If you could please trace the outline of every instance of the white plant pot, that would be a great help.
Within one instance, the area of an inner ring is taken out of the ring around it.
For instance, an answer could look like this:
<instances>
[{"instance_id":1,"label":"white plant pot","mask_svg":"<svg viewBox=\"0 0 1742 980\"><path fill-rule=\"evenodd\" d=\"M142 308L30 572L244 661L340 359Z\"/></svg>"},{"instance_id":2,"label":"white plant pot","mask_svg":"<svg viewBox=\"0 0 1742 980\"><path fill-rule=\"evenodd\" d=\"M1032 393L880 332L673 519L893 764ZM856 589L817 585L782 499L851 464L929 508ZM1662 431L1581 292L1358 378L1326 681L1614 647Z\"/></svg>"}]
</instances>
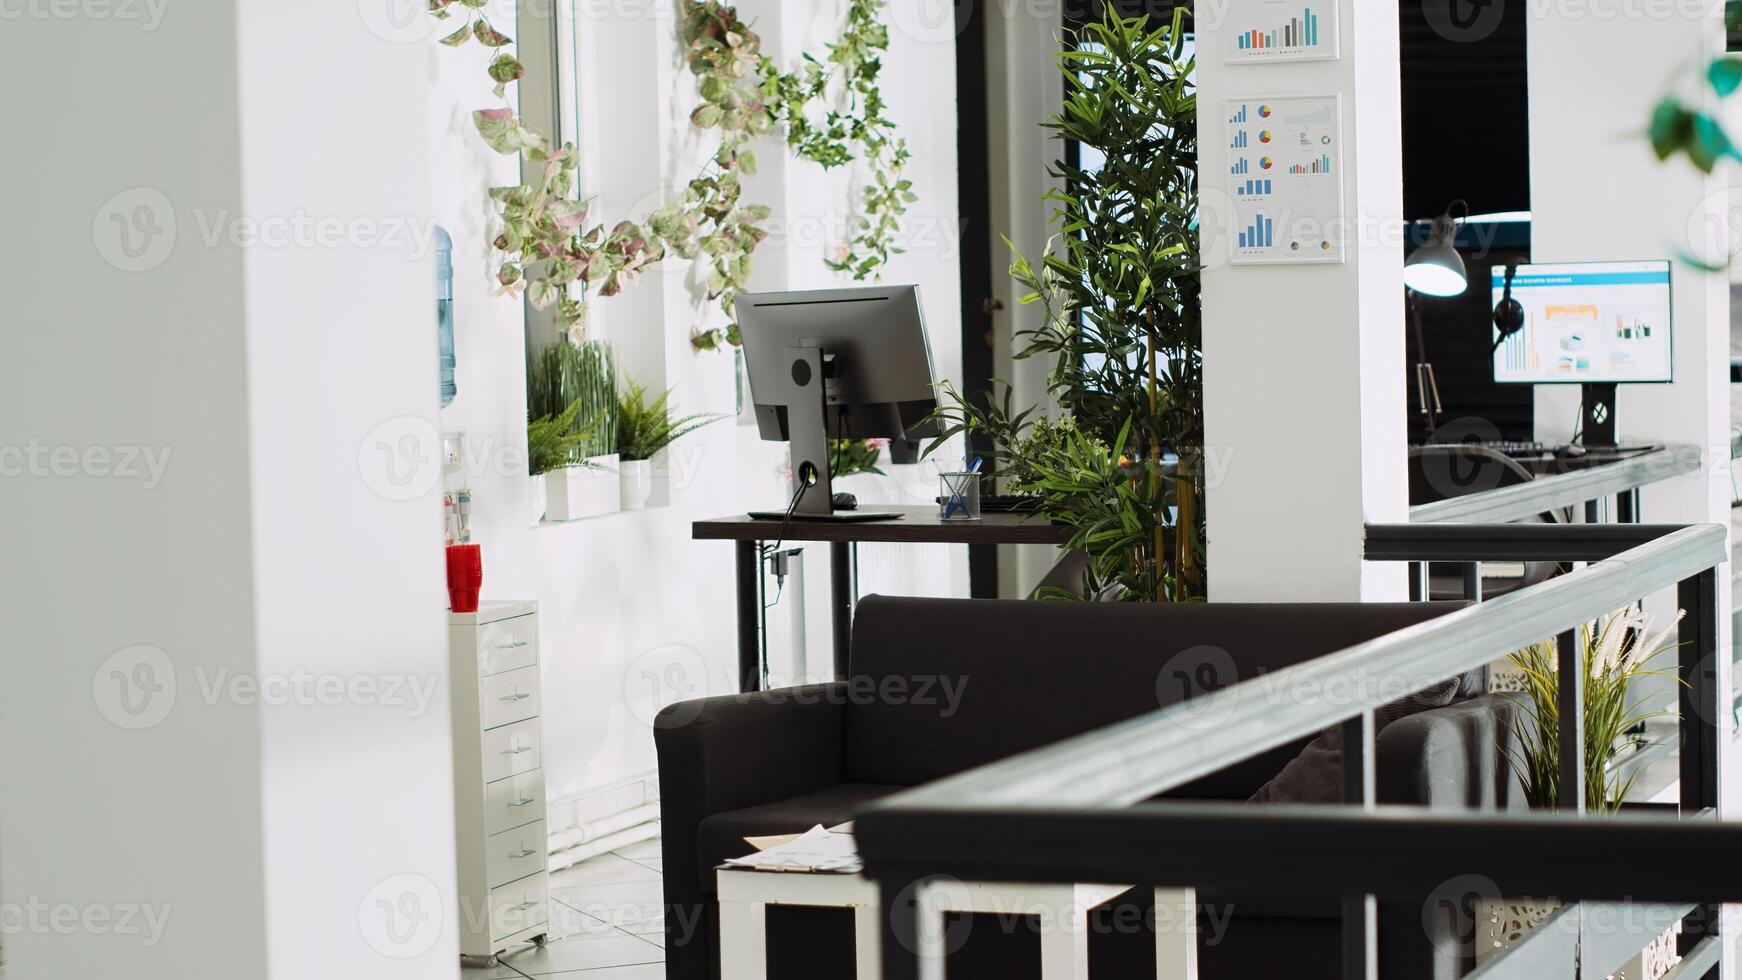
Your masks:
<instances>
[{"instance_id":1,"label":"white plant pot","mask_svg":"<svg viewBox=\"0 0 1742 980\"><path fill-rule=\"evenodd\" d=\"M1476 938L1475 961L1480 966L1501 954L1563 907L1559 901L1526 898L1498 901L1479 899L1476 904ZM1662 933L1645 942L1640 951L1609 976L1628 980L1659 980L1681 959L1676 951L1683 924L1678 920Z\"/></svg>"},{"instance_id":2,"label":"white plant pot","mask_svg":"<svg viewBox=\"0 0 1742 980\"><path fill-rule=\"evenodd\" d=\"M539 474L531 477L529 487L529 500L530 522L536 524L543 520L547 507L548 495L547 474Z\"/></svg>"},{"instance_id":3,"label":"white plant pot","mask_svg":"<svg viewBox=\"0 0 1742 980\"><path fill-rule=\"evenodd\" d=\"M620 509L619 479L617 474L618 458L616 454L591 458L587 461L591 466L576 466L554 470L547 474L547 500L544 518L549 521L571 521L613 513Z\"/></svg>"},{"instance_id":4,"label":"white plant pot","mask_svg":"<svg viewBox=\"0 0 1742 980\"><path fill-rule=\"evenodd\" d=\"M1478 967L1505 951L1561 908L1561 902L1528 898L1507 899L1498 901L1488 898L1478 898L1474 910L1476 918L1474 958Z\"/></svg>"},{"instance_id":5,"label":"white plant pot","mask_svg":"<svg viewBox=\"0 0 1742 980\"><path fill-rule=\"evenodd\" d=\"M651 460L622 461L619 465L621 500L621 507L625 510L640 510L645 508L652 494L653 488L653 473Z\"/></svg>"}]
</instances>

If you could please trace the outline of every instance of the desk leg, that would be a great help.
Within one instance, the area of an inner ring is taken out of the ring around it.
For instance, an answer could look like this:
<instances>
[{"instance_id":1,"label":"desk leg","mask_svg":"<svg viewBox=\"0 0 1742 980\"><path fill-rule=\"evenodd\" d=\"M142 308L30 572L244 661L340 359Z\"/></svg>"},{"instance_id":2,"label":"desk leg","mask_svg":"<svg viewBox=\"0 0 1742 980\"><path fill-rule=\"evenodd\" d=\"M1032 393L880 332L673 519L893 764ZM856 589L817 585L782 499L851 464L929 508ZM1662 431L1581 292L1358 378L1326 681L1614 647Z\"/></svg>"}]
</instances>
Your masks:
<instances>
[{"instance_id":1,"label":"desk leg","mask_svg":"<svg viewBox=\"0 0 1742 980\"><path fill-rule=\"evenodd\" d=\"M752 692L759 689L761 681L760 658L760 621L761 615L760 578L760 541L738 541L736 545L736 568L738 655L738 672L740 692Z\"/></svg>"},{"instance_id":2,"label":"desk leg","mask_svg":"<svg viewBox=\"0 0 1742 980\"><path fill-rule=\"evenodd\" d=\"M848 675L854 598L853 566L850 543L834 542L830 544L831 570L831 612L835 679L845 679Z\"/></svg>"},{"instance_id":3,"label":"desk leg","mask_svg":"<svg viewBox=\"0 0 1742 980\"><path fill-rule=\"evenodd\" d=\"M740 901L720 901L719 906L721 964L721 980L766 980L766 916L764 903Z\"/></svg>"},{"instance_id":4,"label":"desk leg","mask_svg":"<svg viewBox=\"0 0 1742 980\"><path fill-rule=\"evenodd\" d=\"M1639 522L1639 488L1633 488L1622 492L1618 495L1617 506L1617 523L1630 524Z\"/></svg>"},{"instance_id":5,"label":"desk leg","mask_svg":"<svg viewBox=\"0 0 1742 980\"><path fill-rule=\"evenodd\" d=\"M1167 889L1157 888L1154 892L1156 915L1157 980L1197 980L1198 974L1197 962L1198 952L1195 889Z\"/></svg>"},{"instance_id":6,"label":"desk leg","mask_svg":"<svg viewBox=\"0 0 1742 980\"><path fill-rule=\"evenodd\" d=\"M882 936L881 921L882 907L880 903L854 907L856 975L857 980L883 980L881 949Z\"/></svg>"}]
</instances>

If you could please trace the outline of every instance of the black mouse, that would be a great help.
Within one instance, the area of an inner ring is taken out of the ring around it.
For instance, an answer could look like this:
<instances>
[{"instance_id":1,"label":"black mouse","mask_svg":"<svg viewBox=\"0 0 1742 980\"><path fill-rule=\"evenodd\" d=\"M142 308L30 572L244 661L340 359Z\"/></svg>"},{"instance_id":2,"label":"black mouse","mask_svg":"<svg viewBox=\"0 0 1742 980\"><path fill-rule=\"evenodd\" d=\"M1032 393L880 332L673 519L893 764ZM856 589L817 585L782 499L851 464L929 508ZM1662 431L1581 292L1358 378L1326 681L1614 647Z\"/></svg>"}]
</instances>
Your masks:
<instances>
[{"instance_id":1,"label":"black mouse","mask_svg":"<svg viewBox=\"0 0 1742 980\"><path fill-rule=\"evenodd\" d=\"M857 506L857 500L854 494L847 492L838 492L831 495L831 507L836 510L855 510Z\"/></svg>"},{"instance_id":2,"label":"black mouse","mask_svg":"<svg viewBox=\"0 0 1742 980\"><path fill-rule=\"evenodd\" d=\"M1586 448L1577 444L1567 444L1557 449L1556 454L1556 458L1561 460L1583 458L1589 454Z\"/></svg>"}]
</instances>

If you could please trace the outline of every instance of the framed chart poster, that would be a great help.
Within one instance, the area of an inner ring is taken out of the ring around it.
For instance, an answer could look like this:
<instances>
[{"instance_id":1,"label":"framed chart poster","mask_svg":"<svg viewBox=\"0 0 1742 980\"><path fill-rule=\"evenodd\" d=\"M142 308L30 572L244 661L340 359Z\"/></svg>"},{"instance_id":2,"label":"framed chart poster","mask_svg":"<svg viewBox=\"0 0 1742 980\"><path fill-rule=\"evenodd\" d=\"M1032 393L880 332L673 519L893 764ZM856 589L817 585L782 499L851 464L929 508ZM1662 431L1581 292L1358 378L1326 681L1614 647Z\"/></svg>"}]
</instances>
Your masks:
<instances>
[{"instance_id":1,"label":"framed chart poster","mask_svg":"<svg viewBox=\"0 0 1742 980\"><path fill-rule=\"evenodd\" d=\"M1229 181L1231 260L1232 264L1339 263L1345 260L1347 225L1344 215L1342 133L1340 102L1337 96L1251 98L1228 100Z\"/></svg>"},{"instance_id":2,"label":"framed chart poster","mask_svg":"<svg viewBox=\"0 0 1742 980\"><path fill-rule=\"evenodd\" d=\"M1335 59L1339 57L1337 0L1228 0L1223 22L1226 26L1226 58L1229 63L1243 63Z\"/></svg>"}]
</instances>

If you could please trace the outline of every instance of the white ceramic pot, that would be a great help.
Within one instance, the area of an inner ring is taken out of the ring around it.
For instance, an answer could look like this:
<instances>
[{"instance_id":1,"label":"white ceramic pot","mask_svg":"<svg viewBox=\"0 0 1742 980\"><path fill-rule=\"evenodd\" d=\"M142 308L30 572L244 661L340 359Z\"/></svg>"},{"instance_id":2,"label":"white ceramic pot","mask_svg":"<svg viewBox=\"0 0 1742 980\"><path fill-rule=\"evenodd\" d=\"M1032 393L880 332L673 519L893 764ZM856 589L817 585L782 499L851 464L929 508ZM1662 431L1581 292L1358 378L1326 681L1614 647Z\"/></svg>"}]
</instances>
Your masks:
<instances>
[{"instance_id":1,"label":"white ceramic pot","mask_svg":"<svg viewBox=\"0 0 1742 980\"><path fill-rule=\"evenodd\" d=\"M653 488L652 460L632 460L619 463L621 498L621 507L625 510L640 510L645 508L652 494Z\"/></svg>"},{"instance_id":2,"label":"white ceramic pot","mask_svg":"<svg viewBox=\"0 0 1742 980\"><path fill-rule=\"evenodd\" d=\"M570 521L609 514L620 510L620 497L617 454L587 459L588 466L575 466L554 470L547 474L547 500L544 519L551 521Z\"/></svg>"},{"instance_id":3,"label":"white ceramic pot","mask_svg":"<svg viewBox=\"0 0 1742 980\"><path fill-rule=\"evenodd\" d=\"M546 512L548 497L547 474L540 474L530 477L529 498L530 522L536 524L543 520Z\"/></svg>"}]
</instances>

